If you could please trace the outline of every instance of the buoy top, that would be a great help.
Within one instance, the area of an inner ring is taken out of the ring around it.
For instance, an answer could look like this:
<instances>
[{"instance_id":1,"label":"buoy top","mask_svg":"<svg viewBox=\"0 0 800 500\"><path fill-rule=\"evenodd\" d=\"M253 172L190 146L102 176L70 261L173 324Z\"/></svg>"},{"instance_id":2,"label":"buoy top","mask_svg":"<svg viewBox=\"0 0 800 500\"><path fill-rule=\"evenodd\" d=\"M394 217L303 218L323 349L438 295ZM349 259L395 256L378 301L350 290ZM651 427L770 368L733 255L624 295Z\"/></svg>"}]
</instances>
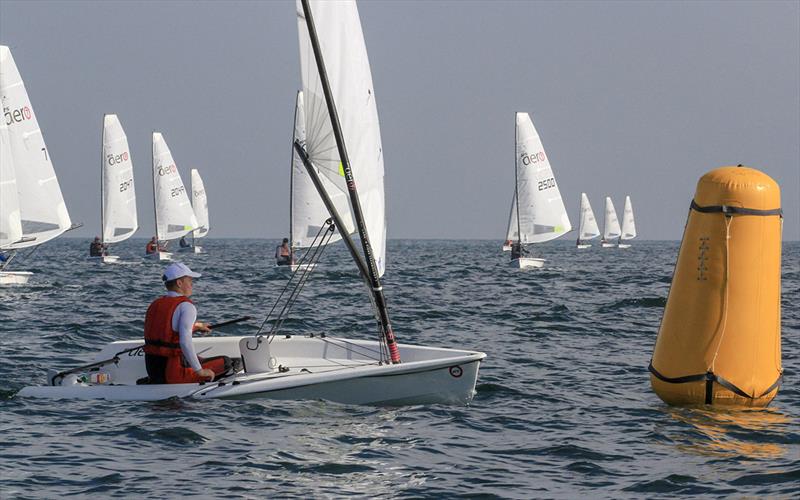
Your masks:
<instances>
[{"instance_id":1,"label":"buoy top","mask_svg":"<svg viewBox=\"0 0 800 500\"><path fill-rule=\"evenodd\" d=\"M772 210L780 208L780 189L777 183L765 173L752 168L741 166L729 166L715 169L702 176L698 182L695 197L696 204L700 206L714 206L723 205L760 210Z\"/></svg>"}]
</instances>

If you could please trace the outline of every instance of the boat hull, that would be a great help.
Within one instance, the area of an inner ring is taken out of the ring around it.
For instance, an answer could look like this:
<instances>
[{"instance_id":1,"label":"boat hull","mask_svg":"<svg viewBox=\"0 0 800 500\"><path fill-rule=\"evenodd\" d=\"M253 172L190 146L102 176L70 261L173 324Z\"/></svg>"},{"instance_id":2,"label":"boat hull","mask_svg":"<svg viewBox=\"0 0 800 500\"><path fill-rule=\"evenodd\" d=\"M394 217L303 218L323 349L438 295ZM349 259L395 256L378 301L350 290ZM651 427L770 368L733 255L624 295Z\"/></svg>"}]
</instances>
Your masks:
<instances>
[{"instance_id":1,"label":"boat hull","mask_svg":"<svg viewBox=\"0 0 800 500\"><path fill-rule=\"evenodd\" d=\"M625 248L629 248L632 246L629 244L625 244L621 243L617 245L618 248L627 249Z\"/></svg>"},{"instance_id":2,"label":"boat hull","mask_svg":"<svg viewBox=\"0 0 800 500\"><path fill-rule=\"evenodd\" d=\"M2 271L0 274L0 285L22 285L27 284L29 279L33 274L32 272L20 271Z\"/></svg>"},{"instance_id":3,"label":"boat hull","mask_svg":"<svg viewBox=\"0 0 800 500\"><path fill-rule=\"evenodd\" d=\"M150 260L161 261L172 261L172 253L168 252L160 251L149 254L145 254L145 258Z\"/></svg>"},{"instance_id":4,"label":"boat hull","mask_svg":"<svg viewBox=\"0 0 800 500\"><path fill-rule=\"evenodd\" d=\"M502 248L502 252L511 251L511 245L504 245Z\"/></svg>"},{"instance_id":5,"label":"boat hull","mask_svg":"<svg viewBox=\"0 0 800 500\"><path fill-rule=\"evenodd\" d=\"M536 268L540 268L544 266L545 260L546 259L527 257L516 259L511 260L509 265L513 268L523 269Z\"/></svg>"},{"instance_id":6,"label":"boat hull","mask_svg":"<svg viewBox=\"0 0 800 500\"><path fill-rule=\"evenodd\" d=\"M183 247L178 249L178 252L183 253L187 253L200 254L205 253L202 247L200 246L192 246L188 247Z\"/></svg>"},{"instance_id":7,"label":"boat hull","mask_svg":"<svg viewBox=\"0 0 800 500\"><path fill-rule=\"evenodd\" d=\"M93 256L87 257L91 262L100 263L117 263L119 260L119 256L108 255L104 256Z\"/></svg>"},{"instance_id":8,"label":"boat hull","mask_svg":"<svg viewBox=\"0 0 800 500\"><path fill-rule=\"evenodd\" d=\"M589 244L577 244L576 247L578 249L586 249L591 247L593 245Z\"/></svg>"},{"instance_id":9,"label":"boat hull","mask_svg":"<svg viewBox=\"0 0 800 500\"><path fill-rule=\"evenodd\" d=\"M613 243L609 243L603 242L602 244L602 248L615 248L617 245Z\"/></svg>"},{"instance_id":10,"label":"boat hull","mask_svg":"<svg viewBox=\"0 0 800 500\"><path fill-rule=\"evenodd\" d=\"M68 375L60 385L26 387L17 394L21 397L69 399L160 400L174 397L204 399L243 399L324 400L347 404L391 406L440 403L447 404L467 404L473 398L480 364L486 355L478 352L407 345L399 345L404 362L399 364L382 364L363 356L363 352L380 349L378 342L324 338L275 337L267 346L265 353L259 354L275 368L261 373L240 373L220 383L136 385L136 380L146 375L143 353L137 350L119 356L119 363L104 366L100 370L108 375L113 385L78 383L75 375ZM205 356L226 355L237 358L244 349L242 342L255 345L254 337L219 337L195 339L195 348ZM95 361L112 358L121 351L138 345L141 341L109 343L98 355Z\"/></svg>"},{"instance_id":11,"label":"boat hull","mask_svg":"<svg viewBox=\"0 0 800 500\"><path fill-rule=\"evenodd\" d=\"M296 272L298 269L303 270L308 269L313 270L317 267L318 263L307 263L303 264L279 265L275 265L274 268L284 271Z\"/></svg>"}]
</instances>

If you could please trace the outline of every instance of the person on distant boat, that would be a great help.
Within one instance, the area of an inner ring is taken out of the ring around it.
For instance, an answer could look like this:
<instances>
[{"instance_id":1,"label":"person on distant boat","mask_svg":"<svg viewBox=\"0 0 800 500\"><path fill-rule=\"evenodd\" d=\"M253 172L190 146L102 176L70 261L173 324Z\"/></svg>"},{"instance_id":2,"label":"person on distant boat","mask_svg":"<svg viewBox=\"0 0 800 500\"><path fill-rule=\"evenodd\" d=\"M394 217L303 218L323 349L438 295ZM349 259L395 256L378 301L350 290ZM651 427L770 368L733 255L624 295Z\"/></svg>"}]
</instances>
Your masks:
<instances>
[{"instance_id":1,"label":"person on distant boat","mask_svg":"<svg viewBox=\"0 0 800 500\"><path fill-rule=\"evenodd\" d=\"M167 251L166 246L160 245L158 241L156 235L146 244L146 255L153 254L160 251Z\"/></svg>"},{"instance_id":2,"label":"person on distant boat","mask_svg":"<svg viewBox=\"0 0 800 500\"><path fill-rule=\"evenodd\" d=\"M529 252L522 246L520 242L514 242L511 246L511 260L519 259L529 254Z\"/></svg>"},{"instance_id":3,"label":"person on distant boat","mask_svg":"<svg viewBox=\"0 0 800 500\"><path fill-rule=\"evenodd\" d=\"M166 267L162 277L168 293L151 303L146 313L144 330L145 344L144 348L146 369L149 383L194 383L209 381L232 372L234 362L227 356L219 356L208 358L198 358L193 345L192 336L193 332L210 332L211 328L207 323L197 322L197 309L190 299L193 289L193 278L199 278L202 274L194 272L185 264L177 262Z\"/></svg>"},{"instance_id":4,"label":"person on distant boat","mask_svg":"<svg viewBox=\"0 0 800 500\"><path fill-rule=\"evenodd\" d=\"M179 244L180 248L188 248L191 246L186 240L184 235L179 241Z\"/></svg>"},{"instance_id":5,"label":"person on distant boat","mask_svg":"<svg viewBox=\"0 0 800 500\"><path fill-rule=\"evenodd\" d=\"M93 241L90 245L90 257L103 257L106 253L106 247L101 243L100 237L96 236Z\"/></svg>"},{"instance_id":6,"label":"person on distant boat","mask_svg":"<svg viewBox=\"0 0 800 500\"><path fill-rule=\"evenodd\" d=\"M282 244L276 247L276 251L275 256L277 265L292 265L292 254L291 250L289 246L289 242L288 238L284 238Z\"/></svg>"}]
</instances>

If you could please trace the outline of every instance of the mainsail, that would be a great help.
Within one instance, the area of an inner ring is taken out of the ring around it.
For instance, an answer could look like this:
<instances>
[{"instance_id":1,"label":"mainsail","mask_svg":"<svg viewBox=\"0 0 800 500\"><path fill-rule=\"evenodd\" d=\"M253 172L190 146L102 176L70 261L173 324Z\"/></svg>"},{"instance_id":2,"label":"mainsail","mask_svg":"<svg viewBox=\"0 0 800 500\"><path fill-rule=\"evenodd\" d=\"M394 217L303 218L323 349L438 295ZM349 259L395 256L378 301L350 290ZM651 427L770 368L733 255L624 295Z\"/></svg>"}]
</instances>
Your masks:
<instances>
[{"instance_id":1,"label":"mainsail","mask_svg":"<svg viewBox=\"0 0 800 500\"><path fill-rule=\"evenodd\" d=\"M126 135L116 114L112 114L104 116L102 163L102 179L102 243L115 243L123 241L131 237L138 228L138 223L132 161Z\"/></svg>"},{"instance_id":2,"label":"mainsail","mask_svg":"<svg viewBox=\"0 0 800 500\"><path fill-rule=\"evenodd\" d=\"M13 165L13 177L15 178L22 232L22 238L16 238L12 243L2 245L4 249L18 249L38 245L58 236L70 228L71 220L40 129L25 87L10 50L7 46L0 46L0 95L2 99L3 117L7 126L8 138L8 146L4 145L4 149L10 152L11 160L3 159L4 163ZM17 204L13 200L8 202L12 206ZM3 173L5 183L8 173ZM3 207L3 217L8 217ZM13 210L8 213L15 218ZM4 170L12 168L4 165Z\"/></svg>"},{"instance_id":3,"label":"mainsail","mask_svg":"<svg viewBox=\"0 0 800 500\"><path fill-rule=\"evenodd\" d=\"M191 169L192 206L197 220L198 228L193 233L193 238L201 238L206 236L210 230L207 196L202 179L197 169Z\"/></svg>"},{"instance_id":4,"label":"mainsail","mask_svg":"<svg viewBox=\"0 0 800 500\"><path fill-rule=\"evenodd\" d=\"M589 240L595 238L600 235L598 225L586 193L581 193L580 216L579 235L578 240Z\"/></svg>"},{"instance_id":5,"label":"mainsail","mask_svg":"<svg viewBox=\"0 0 800 500\"><path fill-rule=\"evenodd\" d=\"M330 216L305 167L297 151L292 146L291 188L290 193L291 200L290 207L290 244L292 248L304 248L310 246L315 237L324 223ZM303 92L298 90L296 100L294 130L292 144L296 141L303 145L306 143L306 125ZM345 213L349 210L347 196L324 176L320 176L320 180L340 213ZM335 232L328 242L332 243L340 240L341 236ZM316 173L321 173L318 168Z\"/></svg>"},{"instance_id":6,"label":"mainsail","mask_svg":"<svg viewBox=\"0 0 800 500\"><path fill-rule=\"evenodd\" d=\"M635 224L631 201L629 196L626 196L623 217L621 234L620 238L623 240L627 240L635 238L637 234Z\"/></svg>"},{"instance_id":7,"label":"mainsail","mask_svg":"<svg viewBox=\"0 0 800 500\"><path fill-rule=\"evenodd\" d=\"M516 167L518 223L520 232L519 239L520 243L536 243L555 239L571 230L571 224L549 162L538 134L528 113L517 112L516 117Z\"/></svg>"},{"instance_id":8,"label":"mainsail","mask_svg":"<svg viewBox=\"0 0 800 500\"><path fill-rule=\"evenodd\" d=\"M616 212L612 201L610 197L605 197L605 212L604 221L603 240L609 241L620 236L621 231Z\"/></svg>"},{"instance_id":9,"label":"mainsail","mask_svg":"<svg viewBox=\"0 0 800 500\"><path fill-rule=\"evenodd\" d=\"M153 132L153 180L157 236L159 240L170 240L180 238L198 227L198 223L177 168L162 134Z\"/></svg>"},{"instance_id":10,"label":"mainsail","mask_svg":"<svg viewBox=\"0 0 800 500\"><path fill-rule=\"evenodd\" d=\"M339 111L338 117L345 145L364 218L365 231L371 245L379 277L385 272L386 227L384 191L384 167L379 123L370 67L357 7L354 1L340 2L313 1L308 3L312 11L321 54L326 68L332 99ZM338 229L350 234L356 231L357 226L351 203L336 203L336 198L348 192L343 164L339 156L336 139L332 126L324 91L301 2L297 2L297 10L306 135L305 150L312 164L332 186L333 190L326 189L347 227Z\"/></svg>"}]
</instances>

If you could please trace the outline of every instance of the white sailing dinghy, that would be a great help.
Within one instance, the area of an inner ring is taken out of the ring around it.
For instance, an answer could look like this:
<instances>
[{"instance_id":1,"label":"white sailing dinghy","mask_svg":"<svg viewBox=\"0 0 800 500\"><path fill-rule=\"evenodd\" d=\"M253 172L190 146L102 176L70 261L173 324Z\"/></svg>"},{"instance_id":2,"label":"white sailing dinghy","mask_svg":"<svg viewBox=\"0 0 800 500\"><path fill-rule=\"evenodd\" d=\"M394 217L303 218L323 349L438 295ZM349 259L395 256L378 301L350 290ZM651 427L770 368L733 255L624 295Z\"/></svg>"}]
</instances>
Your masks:
<instances>
[{"instance_id":1,"label":"white sailing dinghy","mask_svg":"<svg viewBox=\"0 0 800 500\"><path fill-rule=\"evenodd\" d=\"M0 284L25 284L33 273L24 271L11 271L5 270L18 251L40 245L62 234L72 227L71 222L53 166L27 92L10 50L7 46L0 46L0 94L4 116L0 130L0 252L5 258L0 264Z\"/></svg>"},{"instance_id":2,"label":"white sailing dinghy","mask_svg":"<svg viewBox=\"0 0 800 500\"><path fill-rule=\"evenodd\" d=\"M508 223L507 227L506 238L502 247L502 251L511 251L512 247L512 242L518 238L517 225L516 204L517 206L516 197L516 192L512 197L511 207L509 213Z\"/></svg>"},{"instance_id":3,"label":"white sailing dinghy","mask_svg":"<svg viewBox=\"0 0 800 500\"><path fill-rule=\"evenodd\" d=\"M605 210L603 236L601 243L603 248L612 248L617 245L612 240L619 238L621 231L616 212L612 201L610 197L605 197Z\"/></svg>"},{"instance_id":4,"label":"white sailing dinghy","mask_svg":"<svg viewBox=\"0 0 800 500\"><path fill-rule=\"evenodd\" d=\"M525 245L531 243L540 243L557 238L570 231L572 227L551 167L538 134L528 113L517 112L515 118L516 156L515 167L516 188L515 192L517 236L515 240L520 245L520 256L515 255L513 249L510 265L516 268L538 268L544 265L545 259L526 256L527 252Z\"/></svg>"},{"instance_id":5,"label":"white sailing dinghy","mask_svg":"<svg viewBox=\"0 0 800 500\"><path fill-rule=\"evenodd\" d=\"M292 157L290 173L290 231L289 238L291 251L293 256L308 250L314 244L326 220L330 218L328 211L322 199L316 189L298 153L294 147L294 143L298 142L302 145L306 145L306 129L305 106L302 91L298 91L296 98L295 115L292 145ZM339 211L347 210L348 203L346 194L333 184L317 169L318 176L333 200ZM286 269L294 272L300 269L314 269L318 264L314 262L299 262L288 265L275 265L279 269ZM328 244L341 240L341 236L336 232L327 240Z\"/></svg>"},{"instance_id":6,"label":"white sailing dinghy","mask_svg":"<svg viewBox=\"0 0 800 500\"><path fill-rule=\"evenodd\" d=\"M580 215L579 232L576 245L578 249L583 249L590 248L592 245L586 241L588 241L597 237L600 235L598 225L586 193L581 193Z\"/></svg>"},{"instance_id":7,"label":"white sailing dinghy","mask_svg":"<svg viewBox=\"0 0 800 500\"><path fill-rule=\"evenodd\" d=\"M101 241L104 249L107 245L124 241L133 235L138 228L138 222L132 161L126 135L117 116L113 114L105 114L103 122L103 132L101 162ZM112 263L119 261L119 256L111 255L104 255L88 259L104 263Z\"/></svg>"},{"instance_id":8,"label":"white sailing dinghy","mask_svg":"<svg viewBox=\"0 0 800 500\"><path fill-rule=\"evenodd\" d=\"M161 133L154 132L152 138L152 152L153 186L155 210L155 222L158 242L175 240L180 238L199 227L184 185L170 151ZM157 260L171 260L172 253L160 250L150 254L146 254L146 257Z\"/></svg>"},{"instance_id":9,"label":"white sailing dinghy","mask_svg":"<svg viewBox=\"0 0 800 500\"><path fill-rule=\"evenodd\" d=\"M619 239L618 248L630 248L631 245L622 243L625 240L630 240L636 237L636 230L632 206L630 196L626 196L622 223L621 234Z\"/></svg>"},{"instance_id":10,"label":"white sailing dinghy","mask_svg":"<svg viewBox=\"0 0 800 500\"><path fill-rule=\"evenodd\" d=\"M192 194L192 207L196 217L199 227L192 232L192 241L190 246L186 247L180 247L178 251L185 252L189 252L197 254L204 253L202 247L197 244L196 240L205 237L208 233L210 228L207 196L203 181L197 169L191 169L190 174L190 187Z\"/></svg>"},{"instance_id":11,"label":"white sailing dinghy","mask_svg":"<svg viewBox=\"0 0 800 500\"><path fill-rule=\"evenodd\" d=\"M48 376L49 387L25 387L17 395L34 397L133 400L157 400L171 397L234 398L321 399L350 404L391 405L438 403L466 404L473 398L482 352L396 344L392 331L380 280L384 270L383 158L371 74L357 9L354 2L302 1L298 19L308 136L305 146L296 141L295 146L338 228L344 227L343 239L367 286L379 323L380 341L350 340L318 334L304 338L286 335L206 338L195 340L196 350L207 356L225 355L243 358L245 370L217 382L202 384L136 385L136 381L146 374L142 352L135 347L142 341L115 342L106 346L97 357L99 363L85 367L90 380L107 380L105 384L84 382L72 371ZM351 203L339 214L320 179L324 176L339 190L345 189ZM345 221L358 228L363 256L350 238Z\"/></svg>"}]
</instances>

